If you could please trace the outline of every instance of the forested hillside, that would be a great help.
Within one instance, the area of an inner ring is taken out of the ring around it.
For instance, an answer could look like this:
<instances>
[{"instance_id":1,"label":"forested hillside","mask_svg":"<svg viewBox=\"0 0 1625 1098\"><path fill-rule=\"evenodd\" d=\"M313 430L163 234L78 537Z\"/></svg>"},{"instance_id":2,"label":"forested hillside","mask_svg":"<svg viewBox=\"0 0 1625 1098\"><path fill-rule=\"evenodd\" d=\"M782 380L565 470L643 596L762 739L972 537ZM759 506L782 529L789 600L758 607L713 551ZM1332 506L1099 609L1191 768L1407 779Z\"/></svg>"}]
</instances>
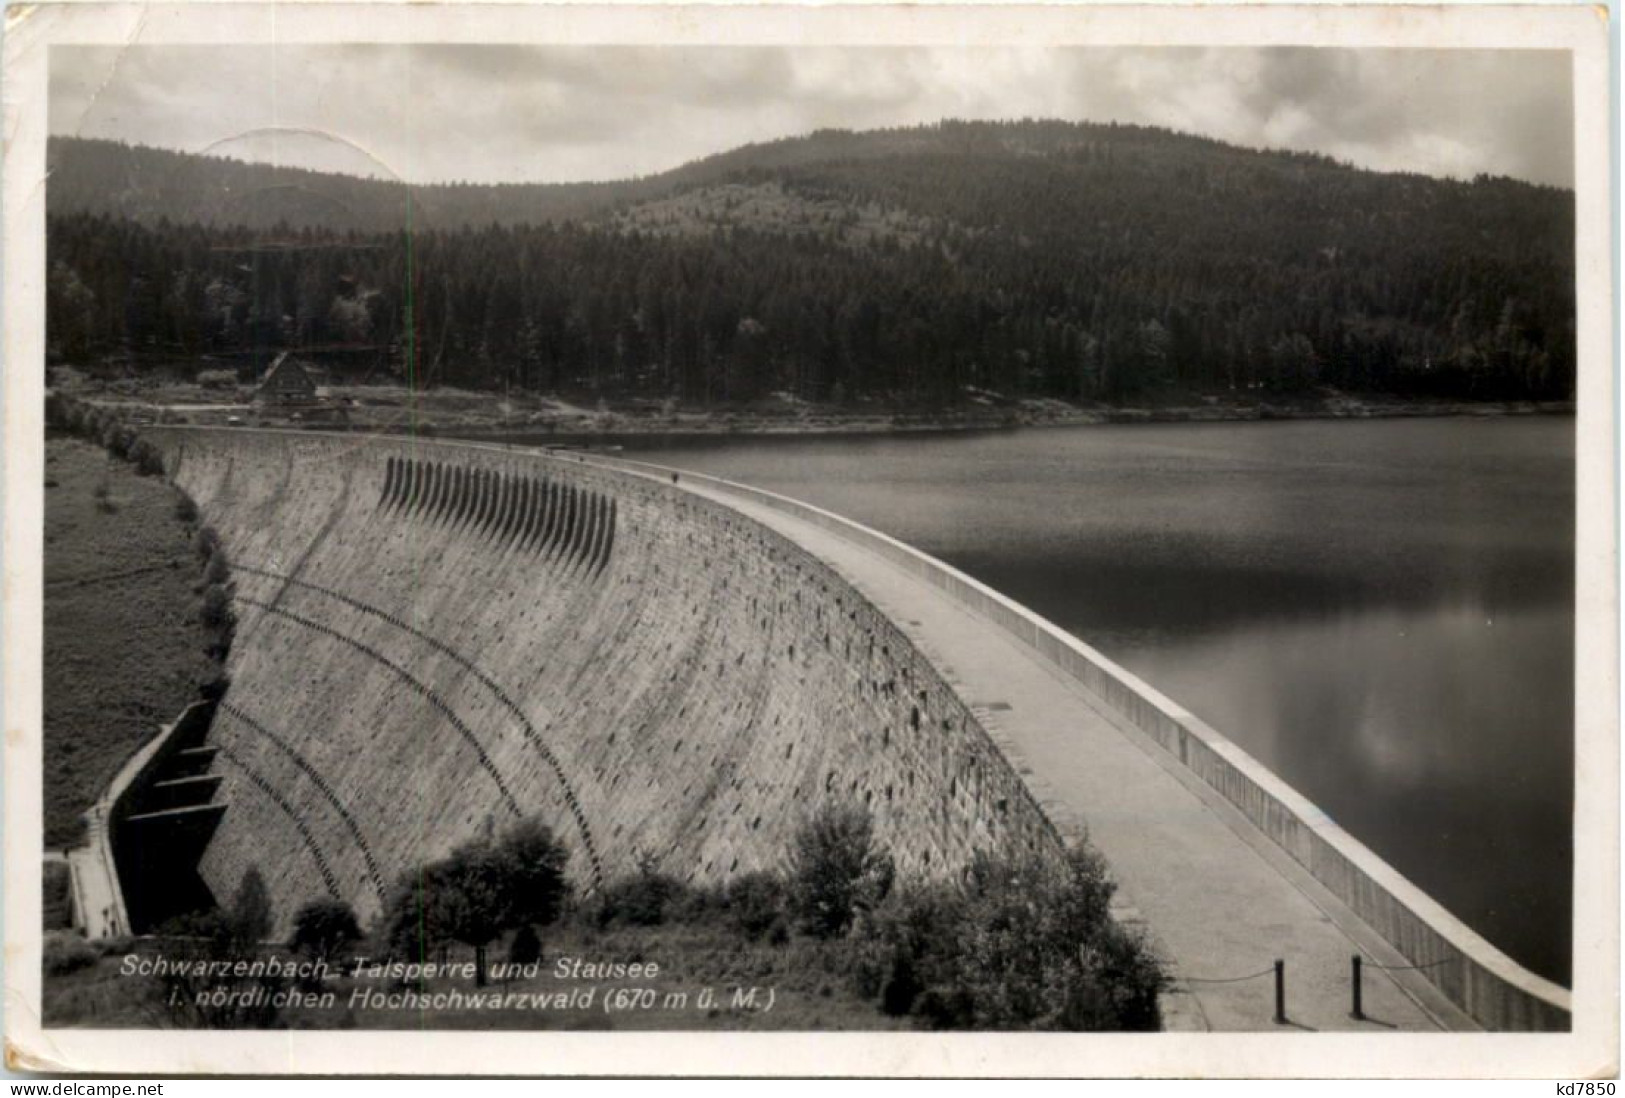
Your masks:
<instances>
[{"instance_id":1,"label":"forested hillside","mask_svg":"<svg viewBox=\"0 0 1625 1098\"><path fill-rule=\"evenodd\" d=\"M864 396L926 406L953 405L972 391L1119 402L1164 392L1279 393L1319 389L1476 399L1568 399L1574 388L1573 194L1497 178L1463 182L1364 172L1319 157L1238 149L1204 139L1135 127L1022 122L962 123L860 134L831 132L741 149L648 179L602 184L415 187L92 142L54 140L49 188L49 345L57 359L93 367L198 369L206 355L251 361L286 347L339 352L347 370L416 381L723 403L779 392L835 402Z\"/></svg>"}]
</instances>

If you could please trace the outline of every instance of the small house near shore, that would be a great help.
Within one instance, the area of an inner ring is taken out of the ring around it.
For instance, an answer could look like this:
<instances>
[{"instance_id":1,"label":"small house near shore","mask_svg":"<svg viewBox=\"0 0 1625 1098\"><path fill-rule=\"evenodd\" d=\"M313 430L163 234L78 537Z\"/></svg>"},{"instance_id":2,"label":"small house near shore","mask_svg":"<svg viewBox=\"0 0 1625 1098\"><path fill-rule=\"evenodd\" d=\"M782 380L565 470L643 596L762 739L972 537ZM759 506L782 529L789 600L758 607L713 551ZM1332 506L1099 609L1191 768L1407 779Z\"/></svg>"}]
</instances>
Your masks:
<instances>
[{"instance_id":1,"label":"small house near shore","mask_svg":"<svg viewBox=\"0 0 1625 1098\"><path fill-rule=\"evenodd\" d=\"M254 394L255 403L279 406L304 406L317 404L319 400L317 372L306 363L286 351L279 354L260 379Z\"/></svg>"}]
</instances>

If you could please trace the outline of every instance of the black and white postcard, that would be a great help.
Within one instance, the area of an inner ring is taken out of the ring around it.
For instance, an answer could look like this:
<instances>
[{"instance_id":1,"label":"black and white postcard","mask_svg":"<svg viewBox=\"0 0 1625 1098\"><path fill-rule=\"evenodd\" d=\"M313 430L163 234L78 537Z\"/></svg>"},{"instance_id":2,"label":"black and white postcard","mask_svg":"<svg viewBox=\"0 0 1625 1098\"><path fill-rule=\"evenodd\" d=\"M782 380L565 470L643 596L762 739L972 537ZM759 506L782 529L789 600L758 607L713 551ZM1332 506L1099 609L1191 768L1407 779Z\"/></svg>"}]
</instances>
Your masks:
<instances>
[{"instance_id":1,"label":"black and white postcard","mask_svg":"<svg viewBox=\"0 0 1625 1098\"><path fill-rule=\"evenodd\" d=\"M926 1075L1611 1075L1618 1058L1618 671L1606 24L1588 7L562 6L50 3L10 10L5 47L4 637L7 1059L21 1070L117 1072Z\"/></svg>"}]
</instances>

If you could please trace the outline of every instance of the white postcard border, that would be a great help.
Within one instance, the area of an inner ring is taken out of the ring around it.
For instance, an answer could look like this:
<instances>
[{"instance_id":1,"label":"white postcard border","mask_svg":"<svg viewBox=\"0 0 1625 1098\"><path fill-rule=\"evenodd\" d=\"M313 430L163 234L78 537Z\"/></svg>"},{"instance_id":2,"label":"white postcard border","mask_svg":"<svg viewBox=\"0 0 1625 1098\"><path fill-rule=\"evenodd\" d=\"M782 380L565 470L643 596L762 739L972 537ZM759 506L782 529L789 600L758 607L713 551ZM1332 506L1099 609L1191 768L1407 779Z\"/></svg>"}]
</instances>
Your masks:
<instances>
[{"instance_id":1,"label":"white postcard border","mask_svg":"<svg viewBox=\"0 0 1625 1098\"><path fill-rule=\"evenodd\" d=\"M0 564L5 660L0 677L5 735L5 1032L7 1063L19 1070L135 1073L864 1076L1569 1077L1617 1074L1619 965L1618 555L1607 12L1580 6L1122 6L560 6L309 2L222 4L46 4L8 8L4 49L4 374L0 384L5 509ZM1576 726L1574 1030L1567 1034L1368 1035L1320 1034L1100 1035L1029 1034L494 1032L44 1030L40 1029L41 676L43 459L44 167L47 53L51 44L341 42L536 42L593 44L1304 45L1567 49L1574 58L1579 358Z\"/></svg>"}]
</instances>

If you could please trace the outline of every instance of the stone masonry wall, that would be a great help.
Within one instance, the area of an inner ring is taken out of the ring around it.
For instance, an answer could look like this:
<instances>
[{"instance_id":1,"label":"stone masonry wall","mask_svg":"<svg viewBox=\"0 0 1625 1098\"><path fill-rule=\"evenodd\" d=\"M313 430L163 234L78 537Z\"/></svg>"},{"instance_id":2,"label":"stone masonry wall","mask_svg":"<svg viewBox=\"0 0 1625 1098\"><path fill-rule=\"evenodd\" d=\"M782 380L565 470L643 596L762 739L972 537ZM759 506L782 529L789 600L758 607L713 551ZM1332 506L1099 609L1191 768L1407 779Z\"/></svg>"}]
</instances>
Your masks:
<instances>
[{"instance_id":1,"label":"stone masonry wall","mask_svg":"<svg viewBox=\"0 0 1625 1098\"><path fill-rule=\"evenodd\" d=\"M265 874L281 925L302 902L325 893L344 898L370 919L400 873L493 825L539 811L571 848L571 874L583 888L634 869L643 858L682 878L713 883L758 868L781 868L794 831L824 801L864 802L904 876L954 874L979 849L1059 854L1060 839L965 704L893 624L821 562L765 527L672 485L558 456L455 444L243 431L160 428L144 433L164 451L167 469L220 534L232 567L238 628L229 668L232 683L210 733L227 811L199 869L217 896L229 896L250 864Z\"/></svg>"}]
</instances>

